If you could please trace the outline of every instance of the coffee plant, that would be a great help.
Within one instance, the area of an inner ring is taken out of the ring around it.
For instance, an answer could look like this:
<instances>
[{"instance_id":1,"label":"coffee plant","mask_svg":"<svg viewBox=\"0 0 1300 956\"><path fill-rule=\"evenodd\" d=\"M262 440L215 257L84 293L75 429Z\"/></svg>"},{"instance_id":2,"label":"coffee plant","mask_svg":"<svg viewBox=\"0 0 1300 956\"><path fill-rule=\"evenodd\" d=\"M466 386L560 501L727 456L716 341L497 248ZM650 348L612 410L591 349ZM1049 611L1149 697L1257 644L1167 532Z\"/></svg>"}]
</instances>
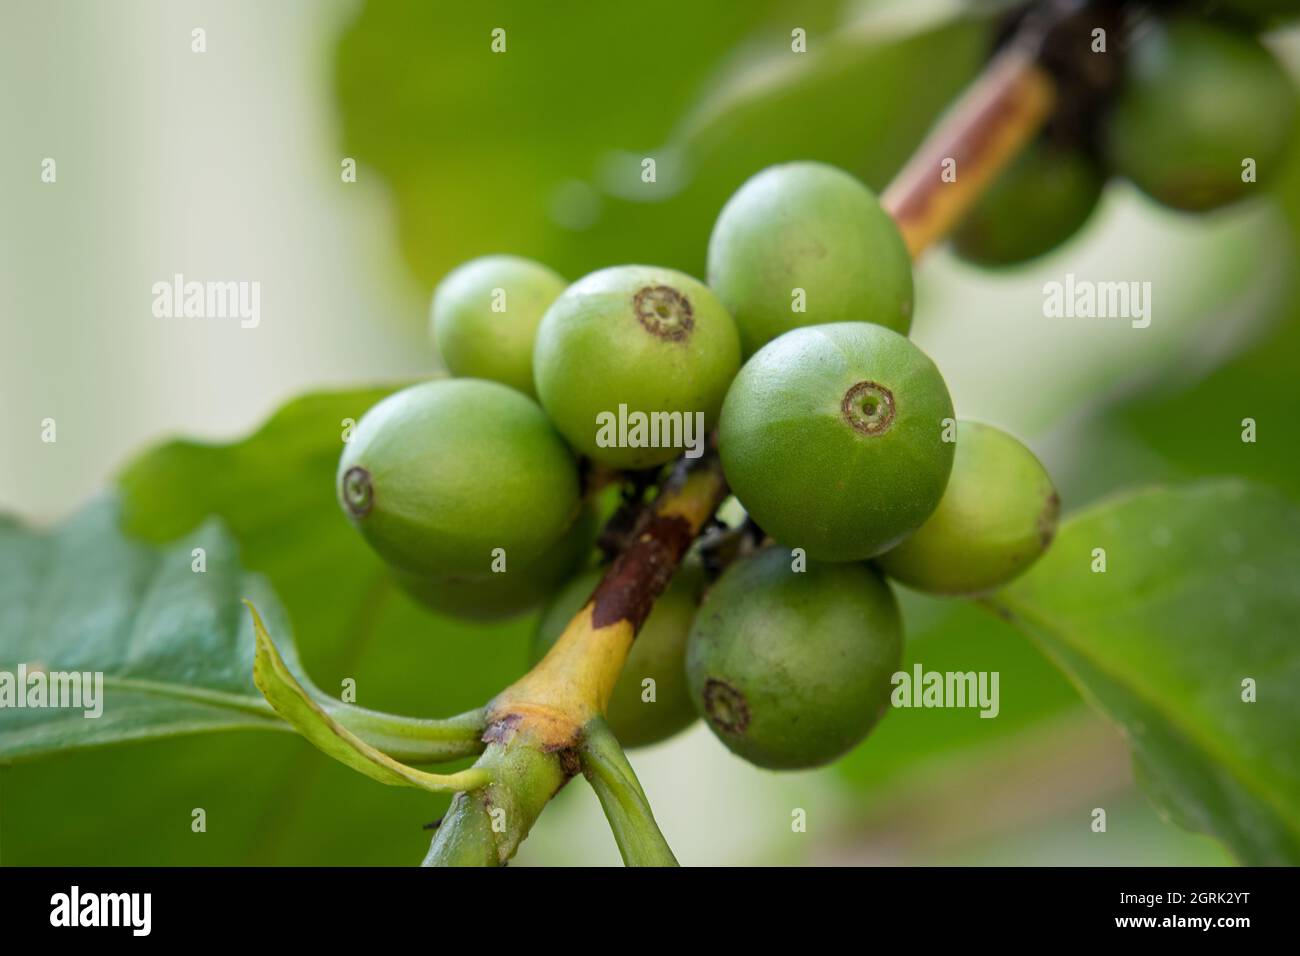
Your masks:
<instances>
[{"instance_id":1,"label":"coffee plant","mask_svg":"<svg viewBox=\"0 0 1300 956\"><path fill-rule=\"evenodd\" d=\"M1153 800L1182 825L1217 837L1243 862L1300 863L1300 717L1297 713L1300 511L1282 495L1236 480L1141 491L1061 519L1063 501L1042 462L1008 430L968 418L938 364L909 338L914 310L913 261L942 241L975 267L1012 267L1057 250L1090 221L1109 179L1123 178L1172 211L1202 213L1269 191L1296 122L1295 88L1259 32L1300 12L1292 2L1042 3L1009 8L985 67L879 196L849 171L808 159L753 170L718 212L708 237L705 279L653 264L608 265L569 281L550 265L507 253L473 259L441 278L432 297L431 332L449 375L399 388L300 398L246 441L227 447L180 442L146 453L122 475L119 492L49 532L0 523L0 667L108 672L104 716L90 723L53 709L0 709L0 763L112 743L230 730L290 730L374 782L452 796L423 861L429 865L506 865L555 795L577 776L593 787L627 865L676 864L624 750L664 741L701 719L727 751L774 772L825 765L851 752L891 715L906 642L898 588L963 599L1013 622L1126 736ZM525 674L501 663L499 691L453 717L411 718L365 708L312 682L293 637L318 631L340 648L353 638L345 623L389 582L440 617L492 623L540 612ZM291 562L259 562L267 543L286 537L302 555ZM302 437L343 420L343 445Z\"/></svg>"}]
</instances>

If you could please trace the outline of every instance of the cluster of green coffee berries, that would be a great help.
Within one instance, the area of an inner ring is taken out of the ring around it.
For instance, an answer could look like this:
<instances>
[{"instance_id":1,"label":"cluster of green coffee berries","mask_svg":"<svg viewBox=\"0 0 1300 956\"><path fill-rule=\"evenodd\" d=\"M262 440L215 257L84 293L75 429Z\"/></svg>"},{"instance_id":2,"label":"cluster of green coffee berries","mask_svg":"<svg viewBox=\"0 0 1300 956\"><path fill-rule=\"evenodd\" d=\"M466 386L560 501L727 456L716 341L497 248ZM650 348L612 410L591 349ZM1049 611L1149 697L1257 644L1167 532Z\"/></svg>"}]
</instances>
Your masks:
<instances>
[{"instance_id":1,"label":"cluster of green coffee berries","mask_svg":"<svg viewBox=\"0 0 1300 956\"><path fill-rule=\"evenodd\" d=\"M1256 33L1279 18L1300 15L1296 0L1222 0L1212 3L1163 3L1137 26L1127 48L1093 56L1123 56L1122 78L1113 96L1100 102L1082 129L1051 129L1020 156L983 196L954 235L954 250L963 258L980 265L999 266L1024 262L1056 248L1082 227L1097 206L1109 175L1124 177L1161 204L1180 211L1203 212L1239 201L1269 182L1276 182L1291 139L1297 112L1296 93L1287 73Z\"/></svg>"},{"instance_id":2,"label":"cluster of green coffee berries","mask_svg":"<svg viewBox=\"0 0 1300 956\"><path fill-rule=\"evenodd\" d=\"M337 475L341 506L410 595L441 614L494 621L545 607L532 649L539 660L585 603L602 576L596 534L614 508L592 475L617 476L639 490L663 477L669 462L713 434L725 476L755 545L720 570L699 541L645 622L608 707L610 725L628 747L663 740L702 716L730 750L765 768L811 767L834 759L862 740L884 711L902 654L902 624L890 579L924 592L958 596L989 592L1023 572L1049 546L1060 502L1044 468L1018 440L992 426L957 419L940 370L907 336L914 306L910 258L896 227L870 190L842 170L807 161L772 167L746 181L720 212L709 243L706 283L668 268L634 265L601 269L571 284L542 264L507 255L475 259L447 275L432 300L433 334L451 377L394 393L364 416L345 448ZM1296 96L1282 68L1252 31L1297 5L1277 0L1223 0L1214 19L1192 19L1183 4L1161 4L1131 39L1122 85L1098 110L1088 148L1065 147L1049 136L1028 148L969 212L953 240L959 255L991 265L1024 261L1059 245L1090 216L1109 174L1123 175L1160 202L1180 210L1208 210L1241 198L1277 168L1295 122Z\"/></svg>"},{"instance_id":3,"label":"cluster of green coffee berries","mask_svg":"<svg viewBox=\"0 0 1300 956\"><path fill-rule=\"evenodd\" d=\"M807 767L834 759L858 743L881 716L902 654L902 622L887 575L924 592L967 595L996 588L1032 564L1051 539L1059 506L1048 475L1024 445L991 426L956 420L947 387L934 363L907 337L912 309L911 262L895 224L866 187L842 170L807 161L773 167L745 182L720 213L708 248L708 284L671 269L643 266L605 268L570 284L542 265L506 255L476 259L447 275L433 296L432 330L452 377L419 384L387 397L362 418L344 449L337 476L341 507L410 595L441 613L484 621L520 614L547 603L533 651L539 659L591 595L602 574L595 541L610 495L592 491L594 473L654 485L684 449L605 429L610 416L696 420L712 435L751 545L721 571L698 542L641 629L609 706L610 725L628 747L664 739L702 716L730 749L765 768Z\"/></svg>"}]
</instances>

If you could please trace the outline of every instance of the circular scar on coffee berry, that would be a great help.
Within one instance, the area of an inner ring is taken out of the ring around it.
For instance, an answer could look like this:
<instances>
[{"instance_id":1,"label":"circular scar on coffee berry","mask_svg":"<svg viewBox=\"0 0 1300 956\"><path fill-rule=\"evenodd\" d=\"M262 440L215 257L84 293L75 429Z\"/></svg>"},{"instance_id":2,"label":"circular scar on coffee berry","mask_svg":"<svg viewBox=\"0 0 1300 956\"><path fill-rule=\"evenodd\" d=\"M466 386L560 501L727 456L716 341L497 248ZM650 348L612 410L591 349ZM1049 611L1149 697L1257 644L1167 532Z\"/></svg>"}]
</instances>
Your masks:
<instances>
[{"instance_id":1,"label":"circular scar on coffee berry","mask_svg":"<svg viewBox=\"0 0 1300 956\"><path fill-rule=\"evenodd\" d=\"M635 314L642 325L655 336L671 341L681 341L688 337L694 326L694 314L690 300L669 285L645 286L634 295L633 303Z\"/></svg>"},{"instance_id":2,"label":"circular scar on coffee berry","mask_svg":"<svg viewBox=\"0 0 1300 956\"><path fill-rule=\"evenodd\" d=\"M349 512L356 517L363 517L369 513L373 505L374 493L370 473L362 467L355 466L345 472L342 483L343 498Z\"/></svg>"},{"instance_id":3,"label":"circular scar on coffee berry","mask_svg":"<svg viewBox=\"0 0 1300 956\"><path fill-rule=\"evenodd\" d=\"M882 385L868 381L861 381L852 386L844 395L841 405L843 417L855 430L867 435L878 435L888 431L895 417L895 405L893 393Z\"/></svg>"},{"instance_id":4,"label":"circular scar on coffee berry","mask_svg":"<svg viewBox=\"0 0 1300 956\"><path fill-rule=\"evenodd\" d=\"M704 708L710 722L721 731L738 734L744 732L749 725L750 717L747 701L742 693L723 681L713 678L708 678L703 689Z\"/></svg>"}]
</instances>

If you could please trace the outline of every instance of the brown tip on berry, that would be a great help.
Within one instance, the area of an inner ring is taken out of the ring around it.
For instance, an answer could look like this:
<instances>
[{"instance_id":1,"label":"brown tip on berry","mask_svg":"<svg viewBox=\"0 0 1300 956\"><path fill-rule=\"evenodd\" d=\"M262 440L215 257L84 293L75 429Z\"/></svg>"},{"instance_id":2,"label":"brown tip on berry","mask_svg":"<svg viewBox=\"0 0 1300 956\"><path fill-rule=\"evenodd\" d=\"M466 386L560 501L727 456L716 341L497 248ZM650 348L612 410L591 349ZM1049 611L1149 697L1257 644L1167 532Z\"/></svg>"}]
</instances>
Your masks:
<instances>
[{"instance_id":1,"label":"brown tip on berry","mask_svg":"<svg viewBox=\"0 0 1300 956\"><path fill-rule=\"evenodd\" d=\"M863 434L874 436L885 433L891 427L896 411L892 391L874 382L863 381L855 384L845 394L841 404L842 416L853 428Z\"/></svg>"},{"instance_id":2,"label":"brown tip on berry","mask_svg":"<svg viewBox=\"0 0 1300 956\"><path fill-rule=\"evenodd\" d=\"M1046 500L1037 520L1037 526L1041 543L1044 550L1050 545L1054 538L1057 529L1061 505L1059 495L1054 491Z\"/></svg>"},{"instance_id":3,"label":"brown tip on berry","mask_svg":"<svg viewBox=\"0 0 1300 956\"><path fill-rule=\"evenodd\" d=\"M370 473L365 469L355 465L345 473L342 480L342 497L347 510L353 517L360 518L368 514L372 508L374 496Z\"/></svg>"},{"instance_id":4,"label":"brown tip on berry","mask_svg":"<svg viewBox=\"0 0 1300 956\"><path fill-rule=\"evenodd\" d=\"M743 694L725 682L710 677L705 683L703 694L705 712L710 722L719 730L729 733L743 733L751 720L747 703Z\"/></svg>"},{"instance_id":5,"label":"brown tip on berry","mask_svg":"<svg viewBox=\"0 0 1300 956\"><path fill-rule=\"evenodd\" d=\"M652 334L668 341L681 341L688 337L694 327L693 310L689 299L670 286L660 285L643 287L634 295L633 306L638 320Z\"/></svg>"}]
</instances>

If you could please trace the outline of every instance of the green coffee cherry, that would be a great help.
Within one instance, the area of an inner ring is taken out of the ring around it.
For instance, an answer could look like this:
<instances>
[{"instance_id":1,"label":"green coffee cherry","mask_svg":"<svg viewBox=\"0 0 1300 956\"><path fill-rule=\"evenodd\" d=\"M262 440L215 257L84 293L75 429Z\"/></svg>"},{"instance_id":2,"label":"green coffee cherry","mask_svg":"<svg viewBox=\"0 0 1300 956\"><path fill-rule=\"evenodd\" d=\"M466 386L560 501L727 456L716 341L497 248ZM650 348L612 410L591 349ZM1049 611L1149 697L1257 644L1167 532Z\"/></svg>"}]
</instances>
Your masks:
<instances>
[{"instance_id":1,"label":"green coffee cherry","mask_svg":"<svg viewBox=\"0 0 1300 956\"><path fill-rule=\"evenodd\" d=\"M576 570L580 569L592 552L597 531L595 508L585 506L566 534L545 554L524 567L517 567L507 560L504 571L485 575L444 577L429 575L417 575L394 569L394 579L405 592L428 609L447 616L470 621L491 622L507 620L534 610L551 597Z\"/></svg>"},{"instance_id":2,"label":"green coffee cherry","mask_svg":"<svg viewBox=\"0 0 1300 956\"><path fill-rule=\"evenodd\" d=\"M616 468L640 469L660 464L681 455L687 438L703 442L696 413L704 414L704 430L711 428L741 357L735 324L710 290L697 280L674 270L643 266L620 266L594 272L568 288L548 310L539 329L534 356L534 370L541 403L571 445L594 460Z\"/></svg>"},{"instance_id":3,"label":"green coffee cherry","mask_svg":"<svg viewBox=\"0 0 1300 956\"><path fill-rule=\"evenodd\" d=\"M1255 37L1204 21L1179 18L1166 24L1156 23L1136 41L1130 53L1128 75L1110 114L1103 142L1112 167L1158 201L1178 209L1197 211L1217 207L1247 195L1257 186L1243 180L1243 162L1253 159L1260 184L1275 180L1296 119L1296 96L1288 76L1272 55Z\"/></svg>"},{"instance_id":4,"label":"green coffee cherry","mask_svg":"<svg viewBox=\"0 0 1300 956\"><path fill-rule=\"evenodd\" d=\"M803 572L792 571L790 551L772 546L732 565L709 591L692 627L687 654L687 675L694 704L719 739L736 754L753 763L773 770L815 767L838 758L860 742L887 710L892 677L902 661L902 627L898 607L888 584L867 565L809 563Z\"/></svg>"},{"instance_id":5,"label":"green coffee cherry","mask_svg":"<svg viewBox=\"0 0 1300 956\"><path fill-rule=\"evenodd\" d=\"M435 290L431 311L432 332L439 351L449 370L456 376L480 378L501 382L529 395L535 395L532 367L533 350L537 328L546 309L565 290L564 278L542 264L509 254L480 257L458 267L446 276Z\"/></svg>"},{"instance_id":6,"label":"green coffee cherry","mask_svg":"<svg viewBox=\"0 0 1300 956\"><path fill-rule=\"evenodd\" d=\"M953 236L954 249L963 259L983 266L1004 266L1024 262L1051 251L1071 237L1083 226L1097 205L1105 183L1105 174L1097 163L1083 153L1040 140L1023 152L980 198Z\"/></svg>"},{"instance_id":7,"label":"green coffee cherry","mask_svg":"<svg viewBox=\"0 0 1300 956\"><path fill-rule=\"evenodd\" d=\"M910 257L892 218L884 211L871 191L844 170L811 161L772 166L749 179L727 202L714 226L708 249L708 283L736 319L746 357L780 334L801 326L850 321L874 322L906 335L914 308Z\"/></svg>"},{"instance_id":8,"label":"green coffee cherry","mask_svg":"<svg viewBox=\"0 0 1300 956\"><path fill-rule=\"evenodd\" d=\"M952 464L954 444L943 441L944 422L954 415L947 388L934 363L907 338L881 326L864 323L842 323L796 329L769 343L746 363L728 393L720 421L719 446L727 481L754 521L783 544L804 549L809 557L827 561L863 560L888 550L921 525L940 501Z\"/></svg>"},{"instance_id":9,"label":"green coffee cherry","mask_svg":"<svg viewBox=\"0 0 1300 956\"><path fill-rule=\"evenodd\" d=\"M622 672L614 688L607 709L607 720L621 744L628 748L659 742L683 730L697 718L685 678L685 657L687 638L705 585L704 572L698 560L688 559L679 569L665 592L660 596L634 642ZM604 572L598 569L577 577L558 594L541 618L532 646L532 662L540 660L559 638L574 615L587 603ZM654 701L644 701L646 679L654 680Z\"/></svg>"},{"instance_id":10,"label":"green coffee cherry","mask_svg":"<svg viewBox=\"0 0 1300 956\"><path fill-rule=\"evenodd\" d=\"M482 379L437 380L410 387L383 399L362 418L344 449L337 474L338 496L344 511L375 550L391 564L416 575L487 575L498 549L503 549L508 565L527 566L559 541L576 516L580 505L576 461L537 404L512 388Z\"/></svg>"},{"instance_id":11,"label":"green coffee cherry","mask_svg":"<svg viewBox=\"0 0 1300 956\"><path fill-rule=\"evenodd\" d=\"M955 461L948 485L936 510L912 536L877 560L878 565L890 576L916 590L949 595L969 595L990 591L1012 580L1030 566L1048 548L1058 524L1060 501L1049 475L1031 451L1009 434L989 425L964 421L958 423Z\"/></svg>"}]
</instances>

